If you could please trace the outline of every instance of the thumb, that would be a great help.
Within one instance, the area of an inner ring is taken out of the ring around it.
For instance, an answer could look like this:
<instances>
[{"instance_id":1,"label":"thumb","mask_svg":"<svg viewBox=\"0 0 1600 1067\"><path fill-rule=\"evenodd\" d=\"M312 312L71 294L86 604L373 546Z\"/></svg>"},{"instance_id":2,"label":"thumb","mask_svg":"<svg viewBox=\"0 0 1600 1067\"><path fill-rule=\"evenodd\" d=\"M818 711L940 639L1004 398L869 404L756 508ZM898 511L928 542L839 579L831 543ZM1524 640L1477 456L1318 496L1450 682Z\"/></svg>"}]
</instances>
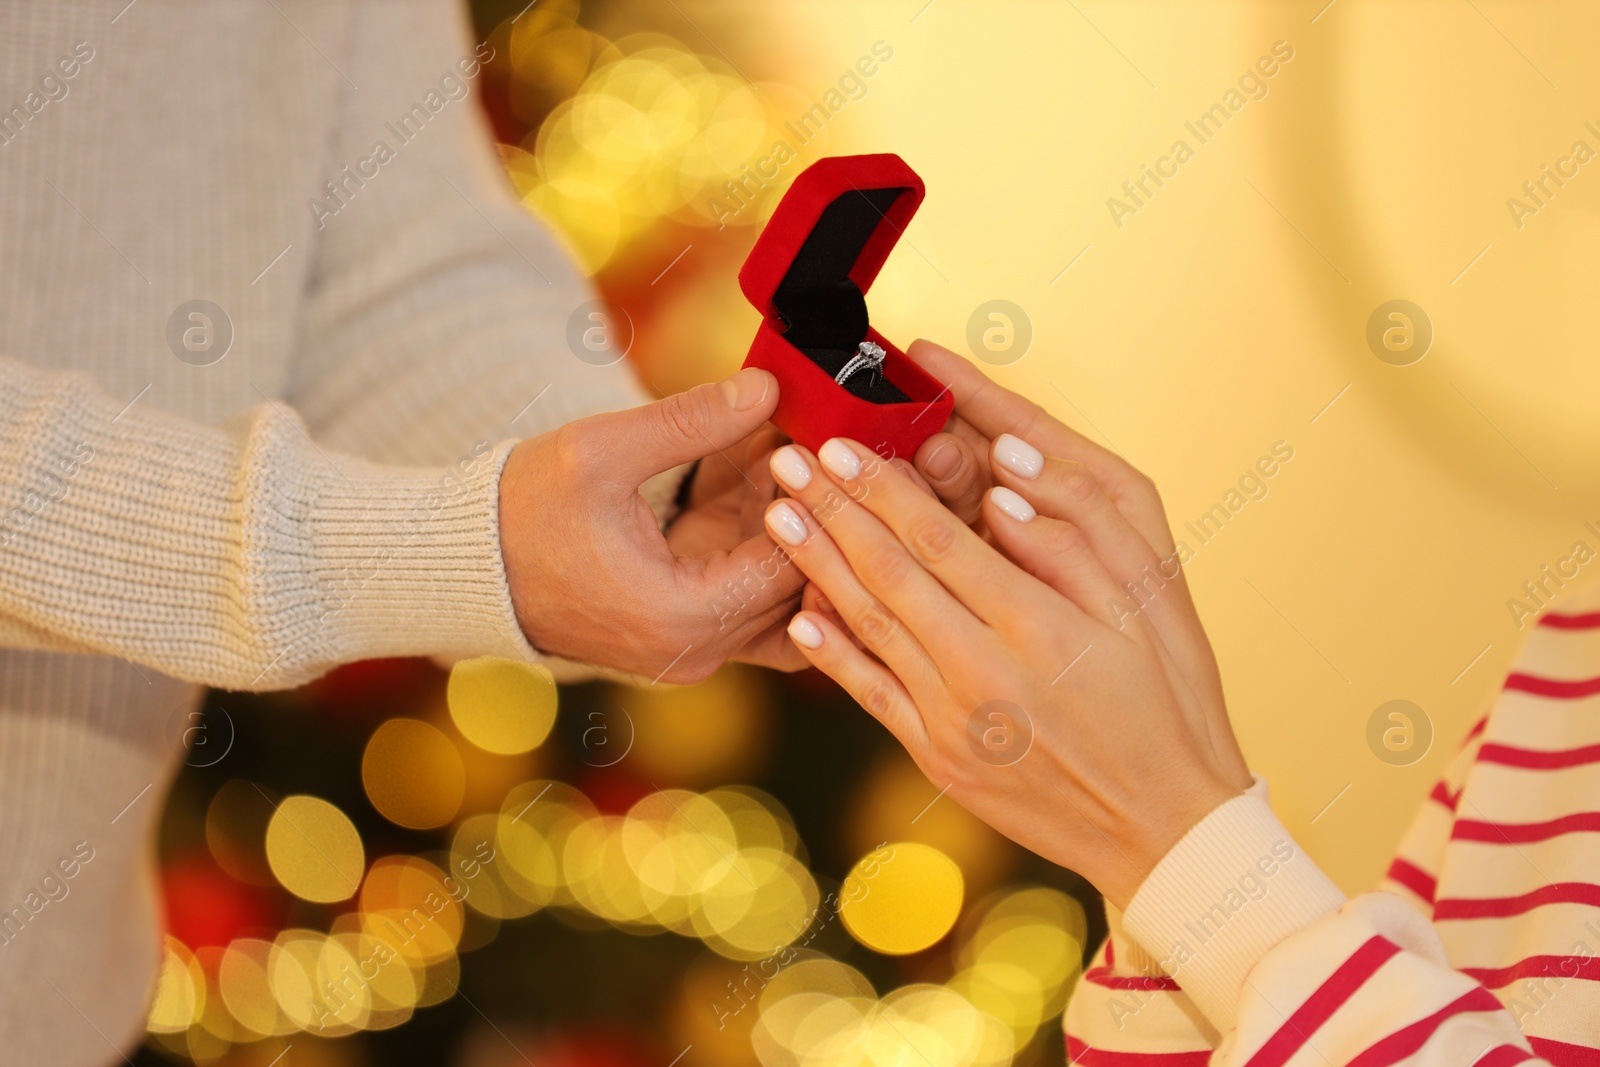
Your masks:
<instances>
[{"instance_id":1,"label":"thumb","mask_svg":"<svg viewBox=\"0 0 1600 1067\"><path fill-rule=\"evenodd\" d=\"M768 371L748 367L719 383L704 384L647 405L581 420L582 446L593 454L605 456L606 479L636 487L656 474L735 446L767 421L777 405L777 381Z\"/></svg>"}]
</instances>

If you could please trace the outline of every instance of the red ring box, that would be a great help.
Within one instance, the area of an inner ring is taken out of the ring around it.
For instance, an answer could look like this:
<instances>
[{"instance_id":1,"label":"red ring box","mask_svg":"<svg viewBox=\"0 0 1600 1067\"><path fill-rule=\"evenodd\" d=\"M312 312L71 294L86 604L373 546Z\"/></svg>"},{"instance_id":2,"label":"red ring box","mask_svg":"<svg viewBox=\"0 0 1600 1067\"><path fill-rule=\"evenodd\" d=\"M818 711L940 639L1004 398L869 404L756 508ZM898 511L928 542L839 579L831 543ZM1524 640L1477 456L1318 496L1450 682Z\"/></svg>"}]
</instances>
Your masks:
<instances>
[{"instance_id":1,"label":"red ring box","mask_svg":"<svg viewBox=\"0 0 1600 1067\"><path fill-rule=\"evenodd\" d=\"M765 316L743 365L767 370L779 380L779 402L772 421L796 442L814 451L833 436L855 439L885 457L910 457L928 437L944 428L954 406L949 390L871 327L864 296L925 195L921 178L895 154L825 157L801 173L787 191L738 275L742 291ZM833 379L864 339L878 343L887 353L879 374L859 370L842 386Z\"/></svg>"}]
</instances>

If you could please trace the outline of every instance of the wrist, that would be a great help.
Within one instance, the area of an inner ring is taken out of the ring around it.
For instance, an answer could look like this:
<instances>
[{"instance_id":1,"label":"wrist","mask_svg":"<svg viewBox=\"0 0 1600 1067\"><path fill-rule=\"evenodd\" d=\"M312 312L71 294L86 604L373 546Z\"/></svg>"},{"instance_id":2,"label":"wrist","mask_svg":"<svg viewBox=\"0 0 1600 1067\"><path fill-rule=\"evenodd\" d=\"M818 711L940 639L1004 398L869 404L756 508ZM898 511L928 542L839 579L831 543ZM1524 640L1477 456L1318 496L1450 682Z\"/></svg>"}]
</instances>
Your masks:
<instances>
[{"instance_id":1,"label":"wrist","mask_svg":"<svg viewBox=\"0 0 1600 1067\"><path fill-rule=\"evenodd\" d=\"M1243 755L1224 709L1221 722L1213 727L1213 748L1218 767L1218 774L1238 792L1248 791L1256 781Z\"/></svg>"},{"instance_id":2,"label":"wrist","mask_svg":"<svg viewBox=\"0 0 1600 1067\"><path fill-rule=\"evenodd\" d=\"M514 616L527 639L532 642L534 637L528 627L529 616L521 593L530 584L521 550L522 532L516 524L518 487L521 481L521 472L531 444L525 440L513 444L502 465L497 488L497 528L503 565Z\"/></svg>"},{"instance_id":3,"label":"wrist","mask_svg":"<svg viewBox=\"0 0 1600 1067\"><path fill-rule=\"evenodd\" d=\"M1167 775L1161 788L1154 788L1143 794L1137 809L1104 832L1116 851L1106 876L1096 883L1107 900L1119 909L1125 909L1148 876L1187 834L1221 806L1241 795L1243 790L1231 785L1214 773L1190 774Z\"/></svg>"}]
</instances>

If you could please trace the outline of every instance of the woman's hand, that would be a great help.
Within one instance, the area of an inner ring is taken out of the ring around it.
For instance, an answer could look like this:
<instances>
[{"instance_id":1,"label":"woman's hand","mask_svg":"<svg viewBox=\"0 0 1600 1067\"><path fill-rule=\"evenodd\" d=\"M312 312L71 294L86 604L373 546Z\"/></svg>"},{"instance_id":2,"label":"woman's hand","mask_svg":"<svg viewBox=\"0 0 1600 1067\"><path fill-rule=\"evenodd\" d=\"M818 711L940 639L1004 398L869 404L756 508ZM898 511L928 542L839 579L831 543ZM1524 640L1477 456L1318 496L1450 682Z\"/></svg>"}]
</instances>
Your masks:
<instances>
[{"instance_id":1,"label":"woman's hand","mask_svg":"<svg viewBox=\"0 0 1600 1067\"><path fill-rule=\"evenodd\" d=\"M776 451L772 471L795 501L778 501L767 510L767 527L820 591L789 627L797 645L894 733L929 777L967 807L1021 844L1090 878L1115 904L1125 905L1143 877L1188 828L1247 784L1214 749L1207 710L1157 630L1154 607L1175 587L1170 579L1137 611L1119 576L1159 565L1161 559L1085 464L1040 456L1016 436L1004 436L990 395L967 379L952 387L967 393L969 422L981 432L995 431L993 476L1002 484L984 495L980 511L993 546L915 484L904 471L853 442L830 441L822 449L824 464L796 445ZM1060 451L1061 438L1043 434L1040 440ZM839 626L840 622L863 643L864 653Z\"/></svg>"},{"instance_id":2,"label":"woman's hand","mask_svg":"<svg viewBox=\"0 0 1600 1067\"><path fill-rule=\"evenodd\" d=\"M1190 596L1160 498L1153 481L1122 458L1066 426L1037 404L992 382L966 359L930 341L917 340L907 353L949 388L956 404L945 433L934 436L917 454L919 471L933 454L943 455L960 470L948 483L934 483L942 498L980 533L984 532L981 515L975 520L957 507L956 499L980 499L996 482L1029 498L1037 450L1080 467L1097 482L1101 492L1085 497L1085 506L1109 502L1126 521L1122 523L1090 523L1082 527L1093 548L1128 595L1127 608L1141 612L1157 632L1205 712L1212 743L1230 782L1246 789L1252 780L1231 728L1215 658ZM993 442L1008 435L1033 450L1020 453L1009 442L997 451Z\"/></svg>"}]
</instances>

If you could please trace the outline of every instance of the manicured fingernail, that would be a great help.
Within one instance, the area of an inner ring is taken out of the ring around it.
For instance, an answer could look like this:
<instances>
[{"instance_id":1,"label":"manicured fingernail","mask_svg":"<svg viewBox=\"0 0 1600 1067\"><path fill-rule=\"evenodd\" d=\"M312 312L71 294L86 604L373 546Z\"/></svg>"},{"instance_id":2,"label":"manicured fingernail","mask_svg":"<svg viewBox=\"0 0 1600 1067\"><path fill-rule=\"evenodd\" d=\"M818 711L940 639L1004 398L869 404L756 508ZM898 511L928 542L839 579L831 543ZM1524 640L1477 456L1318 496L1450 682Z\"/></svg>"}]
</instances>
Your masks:
<instances>
[{"instance_id":1,"label":"manicured fingernail","mask_svg":"<svg viewBox=\"0 0 1600 1067\"><path fill-rule=\"evenodd\" d=\"M804 521L788 502L778 502L767 513L766 519L769 529L784 542L792 546L803 545L809 535Z\"/></svg>"},{"instance_id":2,"label":"manicured fingernail","mask_svg":"<svg viewBox=\"0 0 1600 1067\"><path fill-rule=\"evenodd\" d=\"M760 404L765 400L773 379L769 373L758 368L746 368L719 383L719 388L730 407L736 411L748 410Z\"/></svg>"},{"instance_id":3,"label":"manicured fingernail","mask_svg":"<svg viewBox=\"0 0 1600 1067\"><path fill-rule=\"evenodd\" d=\"M797 644L805 648L815 650L822 646L824 639L824 634L816 624L803 616L796 616L791 621L787 629L790 636Z\"/></svg>"},{"instance_id":4,"label":"manicured fingernail","mask_svg":"<svg viewBox=\"0 0 1600 1067\"><path fill-rule=\"evenodd\" d=\"M947 441L939 444L926 458L922 466L923 473L934 480L947 481L959 470L961 457L957 448Z\"/></svg>"},{"instance_id":5,"label":"manicured fingernail","mask_svg":"<svg viewBox=\"0 0 1600 1067\"><path fill-rule=\"evenodd\" d=\"M995 439L993 446L994 460L1007 470L1020 477L1030 479L1037 478L1043 470L1044 458L1040 451L1016 436L1006 433Z\"/></svg>"},{"instance_id":6,"label":"manicured fingernail","mask_svg":"<svg viewBox=\"0 0 1600 1067\"><path fill-rule=\"evenodd\" d=\"M795 447L786 445L776 450L770 458L770 467L775 477L787 488L793 490L804 489L812 479L811 469L806 459Z\"/></svg>"},{"instance_id":7,"label":"manicured fingernail","mask_svg":"<svg viewBox=\"0 0 1600 1067\"><path fill-rule=\"evenodd\" d=\"M830 439L822 445L818 453L820 462L834 475L843 479L854 479L860 475L862 467L859 457L841 439Z\"/></svg>"},{"instance_id":8,"label":"manicured fingernail","mask_svg":"<svg viewBox=\"0 0 1600 1067\"><path fill-rule=\"evenodd\" d=\"M1002 486L993 488L990 492L990 498L1004 513L1017 521L1024 523L1032 521L1036 516L1036 511L1024 498L1012 490Z\"/></svg>"}]
</instances>

